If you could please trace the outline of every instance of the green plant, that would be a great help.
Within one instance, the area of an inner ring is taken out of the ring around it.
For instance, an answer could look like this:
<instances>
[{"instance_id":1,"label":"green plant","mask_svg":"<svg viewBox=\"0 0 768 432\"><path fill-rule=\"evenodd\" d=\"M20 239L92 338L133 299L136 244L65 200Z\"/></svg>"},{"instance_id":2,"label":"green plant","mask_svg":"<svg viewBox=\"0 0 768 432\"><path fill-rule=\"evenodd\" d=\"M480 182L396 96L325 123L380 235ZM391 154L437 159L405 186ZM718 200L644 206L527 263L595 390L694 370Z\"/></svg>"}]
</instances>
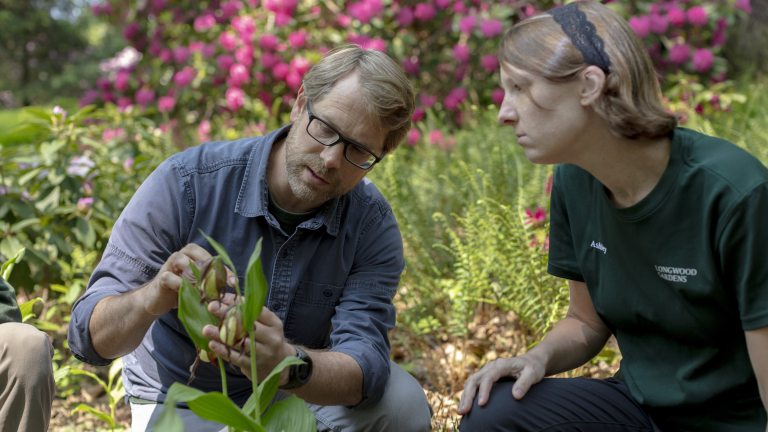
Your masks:
<instances>
[{"instance_id":1,"label":"green plant","mask_svg":"<svg viewBox=\"0 0 768 432\"><path fill-rule=\"evenodd\" d=\"M85 404L79 404L70 412L73 413L82 411L92 415L102 420L108 424L111 430L115 430L117 426L116 415L117 406L124 400L125 394L125 390L122 381L121 373L122 369L122 363L121 359L116 359L111 365L109 369L107 381L105 381L96 374L92 372L76 368L69 368L65 369L65 373L73 375L80 375L89 377L98 383L101 388L103 388L108 397L109 413Z\"/></svg>"},{"instance_id":2,"label":"green plant","mask_svg":"<svg viewBox=\"0 0 768 432\"><path fill-rule=\"evenodd\" d=\"M176 412L176 403L183 402L201 418L223 424L236 431L294 431L298 432L315 430L315 418L304 402L294 395L271 404L277 392L281 371L288 366L302 363L297 357L286 358L276 366L262 382L258 383L255 354L254 323L260 316L266 297L268 287L261 265L261 241L257 242L248 263L243 297L238 299L236 288L236 300L221 323L207 308L208 301L221 299L226 289L226 266L233 270L234 266L225 249L212 238L205 236L218 254L201 270L193 265L192 269L195 277L194 285L185 279L179 291L179 301L178 316L198 350L201 359L214 360L208 352L208 340L202 333L203 326L210 324L221 327L222 340L231 346L248 342L250 346L252 393L242 408L228 398L224 360L217 358L221 374L222 392L204 392L180 383L173 383L168 391L162 415L155 426L158 430L171 431L183 431L183 425ZM234 335L238 326L244 328L246 340Z\"/></svg>"}]
</instances>

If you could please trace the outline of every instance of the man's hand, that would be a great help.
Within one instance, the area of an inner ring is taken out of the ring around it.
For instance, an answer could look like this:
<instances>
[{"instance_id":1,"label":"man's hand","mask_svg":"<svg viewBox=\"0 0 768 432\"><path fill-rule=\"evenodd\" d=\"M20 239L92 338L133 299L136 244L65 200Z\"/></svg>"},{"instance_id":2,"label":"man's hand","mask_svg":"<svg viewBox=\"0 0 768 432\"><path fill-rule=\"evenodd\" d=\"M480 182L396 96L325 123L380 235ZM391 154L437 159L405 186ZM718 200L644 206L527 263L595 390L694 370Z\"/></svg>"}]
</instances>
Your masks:
<instances>
[{"instance_id":1,"label":"man's hand","mask_svg":"<svg viewBox=\"0 0 768 432\"><path fill-rule=\"evenodd\" d=\"M475 373L467 380L458 408L458 413L462 415L467 414L471 409L473 401L477 396L479 406L484 406L488 401L492 385L503 377L515 377L516 381L512 389L513 398L520 400L527 393L531 386L539 382L545 375L545 365L534 356L524 355L519 357L497 359L487 364L479 371Z\"/></svg>"},{"instance_id":2,"label":"man's hand","mask_svg":"<svg viewBox=\"0 0 768 432\"><path fill-rule=\"evenodd\" d=\"M178 306L178 293L183 277L192 283L194 277L189 264L193 262L199 267L212 258L209 252L198 245L190 243L179 251L172 254L163 265L155 277L146 287L144 299L144 308L147 313L154 316L160 316Z\"/></svg>"},{"instance_id":3,"label":"man's hand","mask_svg":"<svg viewBox=\"0 0 768 432\"><path fill-rule=\"evenodd\" d=\"M295 349L285 340L282 321L271 311L264 306L260 318L254 324L254 337L259 381L263 380L277 364L287 357L295 355ZM203 330L203 334L210 339L209 347L216 355L238 367L251 380L250 357L250 342L248 338L244 338L243 349L239 350L226 346L219 337L219 329L211 325L206 325ZM227 310L231 307L233 302L232 298L226 298L221 302L210 302L209 310L221 318L225 316ZM282 373L280 383L284 384L287 380L287 368Z\"/></svg>"}]
</instances>

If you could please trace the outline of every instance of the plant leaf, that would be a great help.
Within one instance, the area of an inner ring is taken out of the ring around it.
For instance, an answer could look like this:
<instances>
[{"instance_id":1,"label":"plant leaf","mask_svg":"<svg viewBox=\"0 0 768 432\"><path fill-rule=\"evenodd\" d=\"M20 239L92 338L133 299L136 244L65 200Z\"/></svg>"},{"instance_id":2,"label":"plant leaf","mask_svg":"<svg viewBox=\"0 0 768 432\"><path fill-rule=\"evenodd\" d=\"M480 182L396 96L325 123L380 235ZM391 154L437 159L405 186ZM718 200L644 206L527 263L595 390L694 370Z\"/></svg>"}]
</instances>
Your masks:
<instances>
[{"instance_id":1,"label":"plant leaf","mask_svg":"<svg viewBox=\"0 0 768 432\"><path fill-rule=\"evenodd\" d=\"M205 234L201 229L200 232L203 236L211 245L217 253L224 261L224 262L233 272L237 271L226 250L222 245L209 236Z\"/></svg>"},{"instance_id":2,"label":"plant leaf","mask_svg":"<svg viewBox=\"0 0 768 432\"><path fill-rule=\"evenodd\" d=\"M259 403L263 414L264 410L267 408L277 392L279 384L280 375L283 369L291 365L296 365L305 363L296 356L292 356L284 359L277 365L272 370L268 376L259 384L257 391L259 398ZM244 407L244 412L249 412L246 408L248 404L248 401ZM250 412L254 410L255 406L250 407Z\"/></svg>"},{"instance_id":3,"label":"plant leaf","mask_svg":"<svg viewBox=\"0 0 768 432\"><path fill-rule=\"evenodd\" d=\"M34 309L37 304L44 304L43 299L38 297L30 300L19 305L20 310L22 319L22 322L26 322L28 319L35 318L36 316Z\"/></svg>"},{"instance_id":4,"label":"plant leaf","mask_svg":"<svg viewBox=\"0 0 768 432\"><path fill-rule=\"evenodd\" d=\"M293 394L289 397L277 402L268 410L263 419L264 428L269 432L294 432L317 431L316 419L313 413L310 411L305 402Z\"/></svg>"},{"instance_id":5,"label":"plant leaf","mask_svg":"<svg viewBox=\"0 0 768 432\"><path fill-rule=\"evenodd\" d=\"M80 404L71 411L71 414L80 411L86 412L97 417L106 422L113 428L116 426L116 420L108 414L95 408L89 406L84 404Z\"/></svg>"},{"instance_id":6,"label":"plant leaf","mask_svg":"<svg viewBox=\"0 0 768 432\"><path fill-rule=\"evenodd\" d=\"M241 411L239 407L226 396L219 392L205 393L201 391L177 382L171 385L168 391L162 412L157 422L154 426L154 430L183 432L184 427L176 412L176 403L183 402L188 404L189 408L201 418L246 431L265 432L264 428Z\"/></svg>"},{"instance_id":7,"label":"plant leaf","mask_svg":"<svg viewBox=\"0 0 768 432\"><path fill-rule=\"evenodd\" d=\"M183 325L196 347L207 350L209 339L202 334L203 327L207 324L218 326L218 319L211 313L207 310L207 306L201 302L199 293L197 291L188 280L182 278L182 284L179 290L179 297L178 316Z\"/></svg>"},{"instance_id":8,"label":"plant leaf","mask_svg":"<svg viewBox=\"0 0 768 432\"><path fill-rule=\"evenodd\" d=\"M261 262L262 239L259 239L256 244L249 260L248 267L246 272L244 293L245 295L245 303L243 311L243 326L249 336L253 336L253 324L259 317L266 299L268 289Z\"/></svg>"}]
</instances>

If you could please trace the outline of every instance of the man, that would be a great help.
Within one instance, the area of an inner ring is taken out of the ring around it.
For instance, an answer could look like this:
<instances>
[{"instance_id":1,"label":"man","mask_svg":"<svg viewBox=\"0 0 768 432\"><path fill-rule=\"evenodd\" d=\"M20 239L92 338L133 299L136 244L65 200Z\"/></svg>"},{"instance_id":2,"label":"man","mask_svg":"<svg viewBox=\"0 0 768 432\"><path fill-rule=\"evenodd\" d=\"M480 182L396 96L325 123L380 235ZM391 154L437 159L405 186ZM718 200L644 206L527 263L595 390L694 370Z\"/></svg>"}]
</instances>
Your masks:
<instances>
[{"instance_id":1,"label":"man","mask_svg":"<svg viewBox=\"0 0 768 432\"><path fill-rule=\"evenodd\" d=\"M30 325L21 323L21 314L17 304L13 288L0 277L0 431L46 431L51 417L51 409L55 388L51 360L53 353L52 347L47 335Z\"/></svg>"},{"instance_id":2,"label":"man","mask_svg":"<svg viewBox=\"0 0 768 432\"><path fill-rule=\"evenodd\" d=\"M258 238L263 240L262 263L270 288L264 313L256 324L259 375L268 373L284 357L297 355L313 366L282 374L281 387L305 400L316 415L319 430L375 430L412 431L429 429L430 413L419 383L389 360L388 330L395 325L395 312L392 301L404 265L401 236L389 205L364 175L385 155L394 150L408 131L414 106L412 87L398 65L384 53L346 46L330 53L308 72L291 111L291 124L261 137L208 144L187 150L168 159L144 182L117 221L102 260L92 276L87 293L74 305L69 333L69 345L78 358L96 365L124 355L124 380L131 402L134 430L144 430L159 414L167 390L173 382L187 382L196 351L176 316L177 292L183 276L189 274L189 263L203 261L211 256L201 231L219 241L231 254L239 278L243 277L249 256ZM250 394L250 380L238 370L246 364L238 352L229 355L213 337L210 347L238 367L228 369L229 396L242 405ZM204 391L220 390L220 377L216 366L202 363L190 384ZM205 422L180 409L188 430L219 430L222 426Z\"/></svg>"}]
</instances>

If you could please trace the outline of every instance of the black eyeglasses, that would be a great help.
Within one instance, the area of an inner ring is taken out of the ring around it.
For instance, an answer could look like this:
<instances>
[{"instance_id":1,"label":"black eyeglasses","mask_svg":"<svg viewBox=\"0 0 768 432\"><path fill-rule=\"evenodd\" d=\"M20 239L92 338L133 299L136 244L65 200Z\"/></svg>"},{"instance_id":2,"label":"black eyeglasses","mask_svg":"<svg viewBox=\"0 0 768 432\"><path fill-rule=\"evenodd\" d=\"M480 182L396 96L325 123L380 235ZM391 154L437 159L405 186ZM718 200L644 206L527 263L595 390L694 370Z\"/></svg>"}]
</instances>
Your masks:
<instances>
[{"instance_id":1,"label":"black eyeglasses","mask_svg":"<svg viewBox=\"0 0 768 432\"><path fill-rule=\"evenodd\" d=\"M330 125L315 115L311 108L311 101L307 99L307 109L309 121L306 128L307 133L318 142L324 146L330 147L342 142L344 143L344 155L346 160L361 169L369 170L382 159L376 155L364 145L343 135Z\"/></svg>"}]
</instances>

